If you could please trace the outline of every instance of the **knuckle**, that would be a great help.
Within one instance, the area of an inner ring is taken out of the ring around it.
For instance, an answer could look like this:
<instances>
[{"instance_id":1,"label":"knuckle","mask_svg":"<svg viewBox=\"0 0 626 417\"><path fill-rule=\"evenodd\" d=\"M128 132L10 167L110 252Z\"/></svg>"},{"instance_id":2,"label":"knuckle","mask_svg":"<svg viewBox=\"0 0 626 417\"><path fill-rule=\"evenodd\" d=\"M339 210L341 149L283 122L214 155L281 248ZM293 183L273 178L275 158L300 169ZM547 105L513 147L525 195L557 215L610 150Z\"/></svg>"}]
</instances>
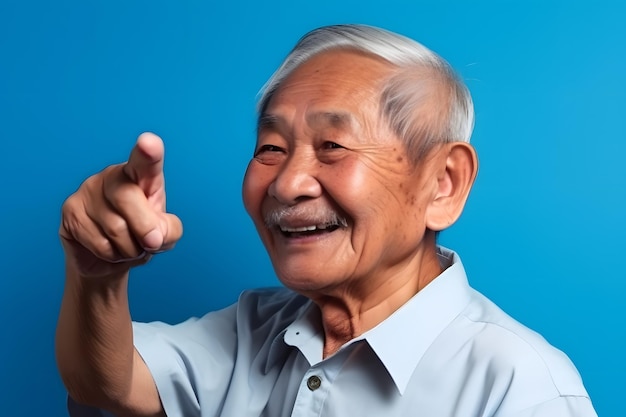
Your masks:
<instances>
[{"instance_id":1,"label":"knuckle","mask_svg":"<svg viewBox=\"0 0 626 417\"><path fill-rule=\"evenodd\" d=\"M102 237L93 242L91 246L93 254L97 257L103 260L110 261L114 261L116 258L116 254L114 249L110 241L106 238Z\"/></svg>"},{"instance_id":2,"label":"knuckle","mask_svg":"<svg viewBox=\"0 0 626 417\"><path fill-rule=\"evenodd\" d=\"M64 221L66 218L74 216L77 210L78 206L77 198L74 193L64 201L61 207L61 216Z\"/></svg>"},{"instance_id":3,"label":"knuckle","mask_svg":"<svg viewBox=\"0 0 626 417\"><path fill-rule=\"evenodd\" d=\"M83 226L83 222L81 221L80 212L73 201L66 201L62 209L62 215L61 224L62 230L66 231L72 239L79 240L80 232Z\"/></svg>"},{"instance_id":4,"label":"knuckle","mask_svg":"<svg viewBox=\"0 0 626 417\"><path fill-rule=\"evenodd\" d=\"M62 226L65 231L67 231L72 238L76 239L76 238L78 234L77 232L80 227L80 223L76 217L72 215L67 215L69 216L64 216L62 220Z\"/></svg>"},{"instance_id":5,"label":"knuckle","mask_svg":"<svg viewBox=\"0 0 626 417\"><path fill-rule=\"evenodd\" d=\"M122 217L115 216L110 219L108 219L106 223L101 226L105 234L109 237L115 240L124 238L124 237L128 236L128 227L126 222Z\"/></svg>"},{"instance_id":6,"label":"knuckle","mask_svg":"<svg viewBox=\"0 0 626 417\"><path fill-rule=\"evenodd\" d=\"M97 189L99 189L101 185L101 179L102 173L98 173L90 176L86 179L83 182L75 194L80 194L83 192L88 192L90 193Z\"/></svg>"}]
</instances>

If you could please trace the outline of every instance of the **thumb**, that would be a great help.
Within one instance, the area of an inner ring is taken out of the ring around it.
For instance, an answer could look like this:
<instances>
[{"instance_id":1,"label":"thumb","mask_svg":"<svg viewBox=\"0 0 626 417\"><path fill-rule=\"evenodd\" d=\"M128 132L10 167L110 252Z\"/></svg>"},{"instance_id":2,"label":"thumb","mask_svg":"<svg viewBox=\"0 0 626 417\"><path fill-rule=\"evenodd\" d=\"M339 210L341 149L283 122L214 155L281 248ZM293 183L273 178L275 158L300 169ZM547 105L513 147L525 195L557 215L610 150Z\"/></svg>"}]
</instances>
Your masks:
<instances>
[{"instance_id":1,"label":"thumb","mask_svg":"<svg viewBox=\"0 0 626 417\"><path fill-rule=\"evenodd\" d=\"M143 190L144 194L148 197L154 194L160 190L164 189L164 176L163 172L164 156L164 144L160 137L150 132L145 132L139 136L135 145L124 168L124 173Z\"/></svg>"},{"instance_id":2,"label":"thumb","mask_svg":"<svg viewBox=\"0 0 626 417\"><path fill-rule=\"evenodd\" d=\"M183 232L183 226L181 220L175 215L168 213L159 213L158 215L159 219L157 227L145 234L141 240L141 244L144 250L150 253L158 253L166 251L174 247L175 245L181 237Z\"/></svg>"},{"instance_id":3,"label":"thumb","mask_svg":"<svg viewBox=\"0 0 626 417\"><path fill-rule=\"evenodd\" d=\"M183 226L179 217L169 213L160 213L161 220L160 229L162 233L162 239L159 246L155 246L159 241L148 242L153 244L152 248L159 248L158 252L169 250L179 241L183 233ZM152 238L156 237L153 234ZM146 248L148 251L150 248Z\"/></svg>"}]
</instances>

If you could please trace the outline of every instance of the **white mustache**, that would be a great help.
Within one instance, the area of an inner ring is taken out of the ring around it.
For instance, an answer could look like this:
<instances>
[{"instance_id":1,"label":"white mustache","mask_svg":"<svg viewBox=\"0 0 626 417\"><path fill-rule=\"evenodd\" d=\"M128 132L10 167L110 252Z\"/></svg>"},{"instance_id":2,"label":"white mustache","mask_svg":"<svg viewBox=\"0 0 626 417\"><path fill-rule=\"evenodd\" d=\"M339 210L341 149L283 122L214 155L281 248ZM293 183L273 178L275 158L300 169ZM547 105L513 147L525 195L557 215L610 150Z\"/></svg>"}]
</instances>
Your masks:
<instances>
[{"instance_id":1,"label":"white mustache","mask_svg":"<svg viewBox=\"0 0 626 417\"><path fill-rule=\"evenodd\" d=\"M347 219L339 215L333 210L327 207L323 207L319 208L315 207L296 205L297 206L283 207L272 210L264 215L264 220L267 227L283 226L295 221L301 222L305 222L312 225L335 225L343 227L348 227Z\"/></svg>"}]
</instances>

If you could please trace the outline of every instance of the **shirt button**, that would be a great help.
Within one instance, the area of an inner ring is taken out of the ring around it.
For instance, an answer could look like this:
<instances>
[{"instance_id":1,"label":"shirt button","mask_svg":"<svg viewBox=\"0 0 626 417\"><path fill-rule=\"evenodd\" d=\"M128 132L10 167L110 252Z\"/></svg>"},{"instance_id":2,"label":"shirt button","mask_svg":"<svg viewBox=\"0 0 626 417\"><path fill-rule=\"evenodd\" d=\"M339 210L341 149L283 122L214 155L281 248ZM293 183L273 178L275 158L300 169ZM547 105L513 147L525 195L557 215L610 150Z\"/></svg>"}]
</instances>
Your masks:
<instances>
[{"instance_id":1,"label":"shirt button","mask_svg":"<svg viewBox=\"0 0 626 417\"><path fill-rule=\"evenodd\" d=\"M309 377L307 381L307 387L312 391L314 391L318 389L321 385L321 379L317 376L313 376Z\"/></svg>"}]
</instances>

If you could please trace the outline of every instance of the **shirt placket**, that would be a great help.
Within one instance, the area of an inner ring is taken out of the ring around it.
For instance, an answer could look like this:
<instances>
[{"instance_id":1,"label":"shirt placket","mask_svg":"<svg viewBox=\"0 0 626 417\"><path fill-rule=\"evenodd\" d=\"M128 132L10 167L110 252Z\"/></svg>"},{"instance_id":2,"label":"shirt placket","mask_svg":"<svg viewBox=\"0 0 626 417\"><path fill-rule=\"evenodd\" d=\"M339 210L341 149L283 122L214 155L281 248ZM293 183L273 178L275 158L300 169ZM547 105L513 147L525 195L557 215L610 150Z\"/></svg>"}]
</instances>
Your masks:
<instances>
[{"instance_id":1,"label":"shirt placket","mask_svg":"<svg viewBox=\"0 0 626 417\"><path fill-rule=\"evenodd\" d=\"M318 364L308 369L301 379L293 410L291 416L294 417L306 417L321 416L324 405L332 389L333 383L337 373L336 365L336 361L326 361Z\"/></svg>"}]
</instances>

